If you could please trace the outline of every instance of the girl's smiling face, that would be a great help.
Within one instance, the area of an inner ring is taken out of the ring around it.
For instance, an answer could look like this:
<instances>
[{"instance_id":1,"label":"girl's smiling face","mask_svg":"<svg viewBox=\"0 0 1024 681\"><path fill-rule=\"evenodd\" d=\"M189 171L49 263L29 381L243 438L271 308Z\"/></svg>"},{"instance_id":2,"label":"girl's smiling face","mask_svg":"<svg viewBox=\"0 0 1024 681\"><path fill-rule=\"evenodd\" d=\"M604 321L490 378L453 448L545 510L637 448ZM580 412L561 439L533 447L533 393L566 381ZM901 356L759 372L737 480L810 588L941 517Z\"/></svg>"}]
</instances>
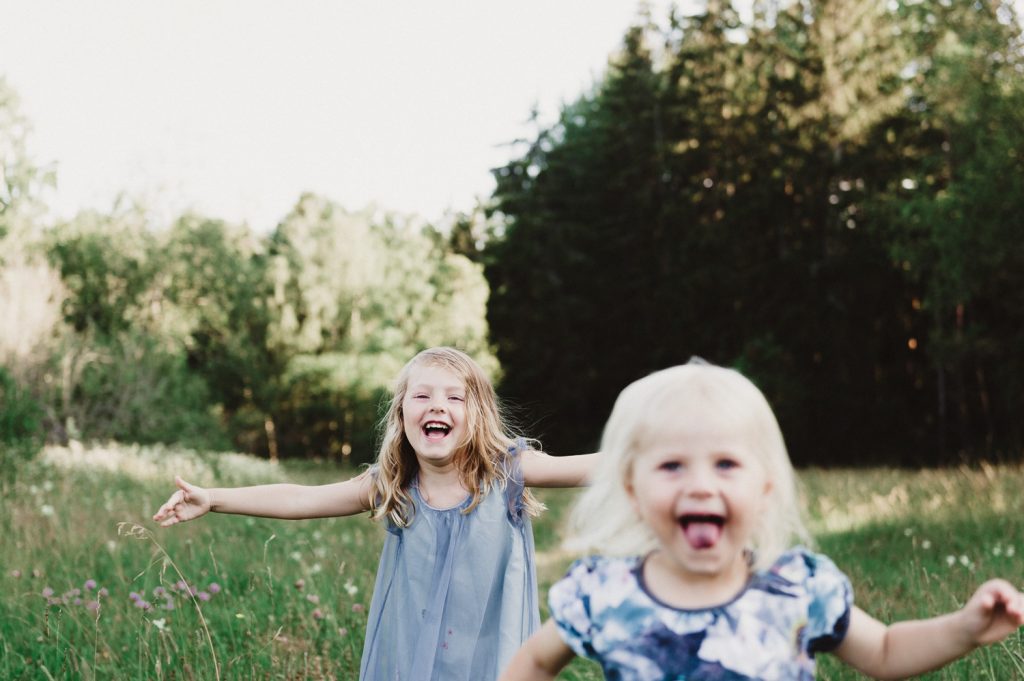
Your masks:
<instances>
[{"instance_id":1,"label":"girl's smiling face","mask_svg":"<svg viewBox=\"0 0 1024 681\"><path fill-rule=\"evenodd\" d=\"M466 442L466 386L456 374L439 366L414 366L410 373L406 392L402 402L403 424L405 435L421 463L430 463L436 466L444 466L451 463L457 450Z\"/></svg>"},{"instance_id":2,"label":"girl's smiling face","mask_svg":"<svg viewBox=\"0 0 1024 681\"><path fill-rule=\"evenodd\" d=\"M746 550L749 546L772 486L762 464L743 437L715 422L713 418L705 420L690 417L687 423L668 428L644 441L634 460L626 487L634 508L644 523L650 527L660 546L656 560L680 579L744 584L749 572Z\"/></svg>"}]
</instances>

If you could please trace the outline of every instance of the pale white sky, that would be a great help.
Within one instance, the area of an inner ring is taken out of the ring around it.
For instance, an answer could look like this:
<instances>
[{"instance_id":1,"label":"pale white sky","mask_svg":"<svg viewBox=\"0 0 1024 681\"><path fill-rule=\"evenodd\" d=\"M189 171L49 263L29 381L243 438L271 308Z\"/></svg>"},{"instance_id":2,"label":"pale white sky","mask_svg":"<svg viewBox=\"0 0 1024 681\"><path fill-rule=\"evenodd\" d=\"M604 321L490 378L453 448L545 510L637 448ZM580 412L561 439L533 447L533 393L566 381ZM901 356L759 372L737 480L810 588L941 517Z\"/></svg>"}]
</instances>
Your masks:
<instances>
[{"instance_id":1,"label":"pale white sky","mask_svg":"<svg viewBox=\"0 0 1024 681\"><path fill-rule=\"evenodd\" d=\"M494 189L489 170L509 160L513 151L503 144L532 132L525 124L535 103L549 123L562 105L590 88L636 15L637 0L202 0L0 0L0 72L21 97L22 112L32 124L31 157L36 164L57 163L58 189L48 199L59 218L85 207L109 209L119 192L142 198L159 218L170 219L188 208L269 231L305 190L320 193L353 210L369 205L437 220L447 209L466 210ZM653 2L655 18L663 19L669 2Z\"/></svg>"}]
</instances>

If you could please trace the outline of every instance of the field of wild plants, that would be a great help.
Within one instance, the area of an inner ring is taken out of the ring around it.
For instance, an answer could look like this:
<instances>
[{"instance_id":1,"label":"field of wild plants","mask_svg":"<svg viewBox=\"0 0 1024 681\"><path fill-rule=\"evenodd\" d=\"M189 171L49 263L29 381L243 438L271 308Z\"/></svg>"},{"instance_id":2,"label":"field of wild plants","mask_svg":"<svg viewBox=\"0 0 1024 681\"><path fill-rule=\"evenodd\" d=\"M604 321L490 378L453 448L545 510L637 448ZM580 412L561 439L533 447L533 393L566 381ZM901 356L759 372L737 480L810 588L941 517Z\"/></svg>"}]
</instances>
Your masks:
<instances>
[{"instance_id":1,"label":"field of wild plants","mask_svg":"<svg viewBox=\"0 0 1024 681\"><path fill-rule=\"evenodd\" d=\"M175 472L200 484L250 484L284 480L313 483L347 477L351 472L313 464L275 466L243 455L208 455L173 449L114 446L70 449L49 447L8 486L0 501L0 679L355 679L382 531L364 518L290 522L217 515L165 531L147 519L169 494ZM859 605L882 619L917 617L954 608L984 579L998 575L1024 586L1023 467L987 467L915 473L891 470L803 471L810 515L820 547L851 575ZM970 680L1024 679L1024 640L1019 635L924 678ZM562 574L572 557L558 550L558 523L574 491L543 493L550 510L536 523L539 579L543 589ZM826 655L819 665L819 679L861 679ZM581 681L602 678L595 665L577 660L560 678Z\"/></svg>"}]
</instances>

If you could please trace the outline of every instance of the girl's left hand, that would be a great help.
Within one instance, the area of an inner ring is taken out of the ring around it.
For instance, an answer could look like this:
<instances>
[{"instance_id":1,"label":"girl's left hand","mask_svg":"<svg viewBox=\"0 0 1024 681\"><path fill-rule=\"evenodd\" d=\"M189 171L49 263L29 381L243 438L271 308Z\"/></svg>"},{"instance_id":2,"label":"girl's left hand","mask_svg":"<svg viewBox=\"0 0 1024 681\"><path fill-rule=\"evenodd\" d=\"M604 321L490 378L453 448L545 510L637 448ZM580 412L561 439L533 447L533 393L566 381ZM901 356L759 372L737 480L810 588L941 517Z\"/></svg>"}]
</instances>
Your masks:
<instances>
[{"instance_id":1,"label":"girl's left hand","mask_svg":"<svg viewBox=\"0 0 1024 681\"><path fill-rule=\"evenodd\" d=\"M1024 596L1010 583L1001 579L995 579L984 583L974 594L961 611L964 621L964 630L971 638L974 644L978 646L990 644L1004 639L1024 624Z\"/></svg>"}]
</instances>

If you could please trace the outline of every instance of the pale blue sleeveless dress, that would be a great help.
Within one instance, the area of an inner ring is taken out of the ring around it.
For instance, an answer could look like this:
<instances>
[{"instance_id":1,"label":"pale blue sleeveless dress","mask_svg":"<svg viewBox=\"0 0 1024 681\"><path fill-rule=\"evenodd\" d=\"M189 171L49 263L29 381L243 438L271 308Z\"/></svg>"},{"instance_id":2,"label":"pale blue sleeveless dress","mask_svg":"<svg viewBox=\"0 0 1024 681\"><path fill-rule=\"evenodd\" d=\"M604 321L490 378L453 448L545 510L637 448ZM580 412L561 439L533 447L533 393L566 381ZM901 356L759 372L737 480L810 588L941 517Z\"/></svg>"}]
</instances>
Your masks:
<instances>
[{"instance_id":1,"label":"pale blue sleeveless dress","mask_svg":"<svg viewBox=\"0 0 1024 681\"><path fill-rule=\"evenodd\" d=\"M416 508L411 526L402 529L389 523L370 607L360 673L360 681L494 681L526 639L540 626L535 574L533 534L529 517L522 506L523 480L519 456L525 444L519 442L509 450L505 464L509 482L494 486L473 512L462 514L470 499L451 509L434 509L424 502L415 483L409 490Z\"/></svg>"}]
</instances>

